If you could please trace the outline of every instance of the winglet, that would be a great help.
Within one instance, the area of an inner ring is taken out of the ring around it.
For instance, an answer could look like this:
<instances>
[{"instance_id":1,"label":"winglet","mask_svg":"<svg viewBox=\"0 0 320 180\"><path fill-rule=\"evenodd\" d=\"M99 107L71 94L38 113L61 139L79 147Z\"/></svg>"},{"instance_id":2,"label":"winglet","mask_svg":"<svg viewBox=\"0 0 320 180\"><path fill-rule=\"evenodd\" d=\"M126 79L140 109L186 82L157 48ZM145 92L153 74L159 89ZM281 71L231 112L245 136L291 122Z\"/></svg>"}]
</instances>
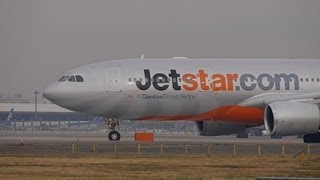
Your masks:
<instances>
[{"instance_id":1,"label":"winglet","mask_svg":"<svg viewBox=\"0 0 320 180\"><path fill-rule=\"evenodd\" d=\"M144 54L142 54L142 57L141 55L140 59L144 59Z\"/></svg>"}]
</instances>

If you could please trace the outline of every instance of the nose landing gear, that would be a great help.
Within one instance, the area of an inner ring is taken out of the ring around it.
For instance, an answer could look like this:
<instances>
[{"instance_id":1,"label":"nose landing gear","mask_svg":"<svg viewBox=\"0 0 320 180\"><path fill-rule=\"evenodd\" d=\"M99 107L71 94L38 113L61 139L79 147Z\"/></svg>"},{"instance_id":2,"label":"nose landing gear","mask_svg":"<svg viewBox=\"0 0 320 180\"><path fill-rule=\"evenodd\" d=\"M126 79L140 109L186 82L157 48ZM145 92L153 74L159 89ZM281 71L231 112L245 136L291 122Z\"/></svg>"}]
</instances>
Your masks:
<instances>
[{"instance_id":1,"label":"nose landing gear","mask_svg":"<svg viewBox=\"0 0 320 180\"><path fill-rule=\"evenodd\" d=\"M108 126L110 131L108 135L108 139L111 141L119 141L121 137L119 132L115 130L117 125L119 125L118 119L114 118L106 118L105 121L106 125Z\"/></svg>"}]
</instances>

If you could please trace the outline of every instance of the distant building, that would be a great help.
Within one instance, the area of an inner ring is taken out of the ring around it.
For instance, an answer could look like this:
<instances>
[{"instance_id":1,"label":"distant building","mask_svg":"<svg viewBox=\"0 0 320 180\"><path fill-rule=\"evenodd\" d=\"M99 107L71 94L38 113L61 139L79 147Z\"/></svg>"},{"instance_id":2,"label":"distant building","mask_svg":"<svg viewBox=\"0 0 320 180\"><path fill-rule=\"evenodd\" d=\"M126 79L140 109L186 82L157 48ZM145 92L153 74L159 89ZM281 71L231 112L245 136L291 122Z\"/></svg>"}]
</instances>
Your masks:
<instances>
[{"instance_id":1,"label":"distant building","mask_svg":"<svg viewBox=\"0 0 320 180\"><path fill-rule=\"evenodd\" d=\"M18 93L17 94L13 94L7 93L9 94L0 94L0 103L29 103L28 99L27 99L23 97L22 96L22 95Z\"/></svg>"},{"instance_id":2,"label":"distant building","mask_svg":"<svg viewBox=\"0 0 320 180\"><path fill-rule=\"evenodd\" d=\"M92 119L92 117L88 115L83 114L74 112L63 108L53 104L38 104L37 111L37 116L38 116L37 120L47 120L47 121L51 120L56 121L60 120L65 121L76 121L80 120L85 121ZM35 116L35 104L23 103L0 103L0 122L5 120L8 115L8 114L12 108L15 117L15 121L30 121L34 120Z\"/></svg>"},{"instance_id":3,"label":"distant building","mask_svg":"<svg viewBox=\"0 0 320 180\"><path fill-rule=\"evenodd\" d=\"M0 103L0 130L21 131L29 130L34 131L62 130L63 129L68 131L74 129L79 130L81 125L83 125L83 122L90 122L86 127L88 128L90 124L95 125L98 123L92 121L96 118L96 117L88 115L71 111L58 106L53 104L37 104L37 113L35 113L35 104L25 103ZM9 117L12 109L12 117L8 123L8 115Z\"/></svg>"},{"instance_id":4,"label":"distant building","mask_svg":"<svg viewBox=\"0 0 320 180\"><path fill-rule=\"evenodd\" d=\"M58 106L54 104L37 104L37 119L35 119L35 104L27 103L0 103L0 130L23 131L32 129L38 131L46 131L51 128L51 130L61 130L66 131L83 129L88 130L89 127L98 130L100 133L100 129L106 129L107 127L104 122L104 117L100 117L92 116L78 112L74 112L64 108ZM152 131L157 133L176 132L193 132L195 126L194 122L190 121L139 121L121 120L119 128L123 131L129 132L140 131ZM10 113L11 109L13 109L13 117L11 121L7 127L3 126L6 122ZM106 133L103 130L102 133Z\"/></svg>"}]
</instances>

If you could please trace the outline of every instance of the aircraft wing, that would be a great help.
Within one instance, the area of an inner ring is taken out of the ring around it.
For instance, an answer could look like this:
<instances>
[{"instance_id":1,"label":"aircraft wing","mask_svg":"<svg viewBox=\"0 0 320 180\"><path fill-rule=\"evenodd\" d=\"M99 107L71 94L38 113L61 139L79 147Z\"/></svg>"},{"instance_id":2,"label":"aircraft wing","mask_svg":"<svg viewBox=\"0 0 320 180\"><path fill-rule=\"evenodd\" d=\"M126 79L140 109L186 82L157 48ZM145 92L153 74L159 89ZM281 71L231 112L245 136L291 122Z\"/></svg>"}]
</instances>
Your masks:
<instances>
[{"instance_id":1,"label":"aircraft wing","mask_svg":"<svg viewBox=\"0 0 320 180\"><path fill-rule=\"evenodd\" d=\"M245 100L238 104L239 105L243 107L252 107L263 108L267 105L274 102L286 101L299 102L305 102L309 103L318 104L320 103L320 92L313 92L311 93L269 93L261 94L257 95Z\"/></svg>"}]
</instances>

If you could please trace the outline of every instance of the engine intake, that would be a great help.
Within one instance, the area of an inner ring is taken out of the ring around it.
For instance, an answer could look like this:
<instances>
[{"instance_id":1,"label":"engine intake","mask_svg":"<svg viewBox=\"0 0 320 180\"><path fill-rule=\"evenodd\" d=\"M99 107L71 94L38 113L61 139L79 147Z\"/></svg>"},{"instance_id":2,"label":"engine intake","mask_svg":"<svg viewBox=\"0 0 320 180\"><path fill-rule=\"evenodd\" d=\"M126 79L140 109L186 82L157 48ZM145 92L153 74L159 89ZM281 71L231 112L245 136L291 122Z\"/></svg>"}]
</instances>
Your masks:
<instances>
[{"instance_id":1,"label":"engine intake","mask_svg":"<svg viewBox=\"0 0 320 180\"><path fill-rule=\"evenodd\" d=\"M266 106L264 116L264 121L265 127L269 135L279 135L283 136L303 134L308 134L317 132L319 130L320 120L320 113L319 108L316 104L312 104L297 102L275 102Z\"/></svg>"}]
</instances>

